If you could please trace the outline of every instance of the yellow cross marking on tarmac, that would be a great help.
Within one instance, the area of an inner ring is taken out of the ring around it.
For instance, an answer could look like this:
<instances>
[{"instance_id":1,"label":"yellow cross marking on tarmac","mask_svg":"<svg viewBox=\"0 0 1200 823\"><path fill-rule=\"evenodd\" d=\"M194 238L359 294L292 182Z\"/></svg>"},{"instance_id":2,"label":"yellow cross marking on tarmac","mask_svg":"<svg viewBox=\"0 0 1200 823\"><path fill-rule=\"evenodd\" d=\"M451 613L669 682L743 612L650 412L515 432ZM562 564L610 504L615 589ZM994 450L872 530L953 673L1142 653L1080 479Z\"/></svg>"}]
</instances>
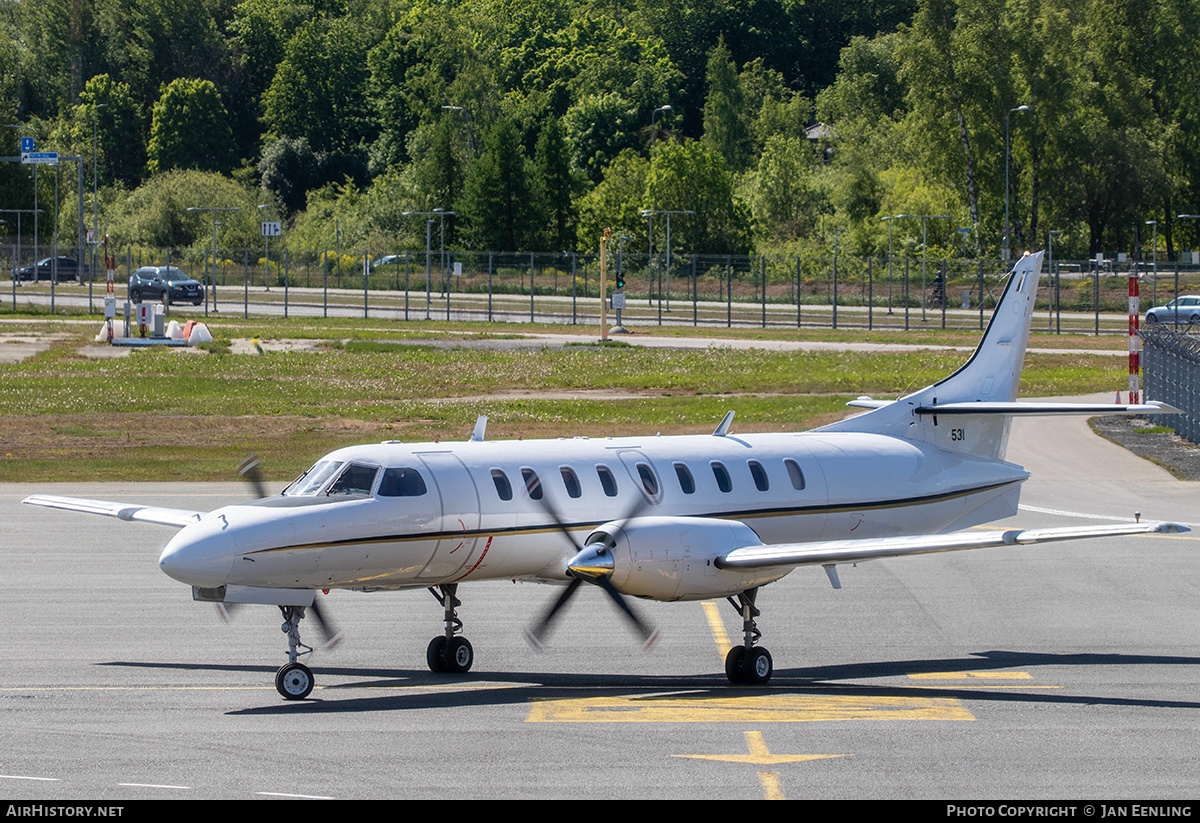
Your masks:
<instances>
[{"instance_id":1,"label":"yellow cross marking on tarmac","mask_svg":"<svg viewBox=\"0 0 1200 823\"><path fill-rule=\"evenodd\" d=\"M776 693L748 695L732 692L681 693L534 700L526 722L793 722L876 719L897 720L975 720L974 716L955 698L940 698Z\"/></svg>"},{"instance_id":2,"label":"yellow cross marking on tarmac","mask_svg":"<svg viewBox=\"0 0 1200 823\"><path fill-rule=\"evenodd\" d=\"M849 756L842 754L814 755L772 755L766 745L761 732L748 730L744 735L749 753L745 755L672 755L677 757L709 760L765 766ZM780 800L785 799L780 785L778 772L760 771L757 774L764 793L764 798L770 800Z\"/></svg>"}]
</instances>

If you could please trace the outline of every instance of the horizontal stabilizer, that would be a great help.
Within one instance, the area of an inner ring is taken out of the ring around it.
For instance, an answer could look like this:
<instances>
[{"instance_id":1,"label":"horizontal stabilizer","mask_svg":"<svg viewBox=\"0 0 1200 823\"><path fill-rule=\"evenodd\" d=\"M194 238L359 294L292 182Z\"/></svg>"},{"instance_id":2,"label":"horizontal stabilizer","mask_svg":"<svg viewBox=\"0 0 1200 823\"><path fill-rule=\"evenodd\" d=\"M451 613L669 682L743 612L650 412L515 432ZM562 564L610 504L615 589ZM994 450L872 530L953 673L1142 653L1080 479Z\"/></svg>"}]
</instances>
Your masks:
<instances>
[{"instance_id":1,"label":"horizontal stabilizer","mask_svg":"<svg viewBox=\"0 0 1200 823\"><path fill-rule=\"evenodd\" d=\"M198 521L204 512L150 506L47 495L33 495L23 500L26 504L118 518L122 520L153 523L180 528Z\"/></svg>"},{"instance_id":2,"label":"horizontal stabilizer","mask_svg":"<svg viewBox=\"0 0 1200 823\"><path fill-rule=\"evenodd\" d=\"M757 545L736 549L717 559L717 568L747 569L783 566L822 565L861 562L869 560L912 555L1067 540L1127 535L1180 533L1190 531L1186 526L1173 523L1147 522L1059 528L970 531L941 534L789 544Z\"/></svg>"},{"instance_id":3,"label":"horizontal stabilizer","mask_svg":"<svg viewBox=\"0 0 1200 823\"><path fill-rule=\"evenodd\" d=\"M1183 414L1181 410L1159 401L1151 401L1144 404L1086 404L1019 402L962 402L919 406L913 411L921 415L1001 415L1024 416L1081 415L1123 415L1128 416L1150 414Z\"/></svg>"}]
</instances>

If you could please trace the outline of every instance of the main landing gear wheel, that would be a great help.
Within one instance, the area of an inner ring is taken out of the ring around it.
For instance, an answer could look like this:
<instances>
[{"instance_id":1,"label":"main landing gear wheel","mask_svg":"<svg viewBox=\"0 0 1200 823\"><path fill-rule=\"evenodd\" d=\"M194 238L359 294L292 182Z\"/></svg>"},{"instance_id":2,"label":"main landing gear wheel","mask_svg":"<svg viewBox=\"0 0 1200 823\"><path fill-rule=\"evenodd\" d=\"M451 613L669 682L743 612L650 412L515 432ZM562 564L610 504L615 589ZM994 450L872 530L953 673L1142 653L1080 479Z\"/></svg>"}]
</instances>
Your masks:
<instances>
[{"instance_id":1,"label":"main landing gear wheel","mask_svg":"<svg viewBox=\"0 0 1200 823\"><path fill-rule=\"evenodd\" d=\"M275 682L276 690L287 700L302 700L310 694L314 685L314 680L311 670L303 664L297 663L290 663L281 667L276 674Z\"/></svg>"},{"instance_id":2,"label":"main landing gear wheel","mask_svg":"<svg viewBox=\"0 0 1200 823\"><path fill-rule=\"evenodd\" d=\"M469 641L455 633L462 630L462 622L456 617L456 607L462 603L455 597L456 584L450 584L429 590L444 608L446 633L432 639L427 648L427 664L431 672L461 674L469 671L473 663L473 649Z\"/></svg>"},{"instance_id":3,"label":"main landing gear wheel","mask_svg":"<svg viewBox=\"0 0 1200 823\"><path fill-rule=\"evenodd\" d=\"M754 604L758 589L752 589L738 595L737 602L732 597L728 600L738 611L743 619L744 644L731 648L725 660L726 675L730 682L737 685L763 685L769 681L773 672L773 663L770 653L764 648L753 644L762 636L756 626L754 618L761 614Z\"/></svg>"}]
</instances>

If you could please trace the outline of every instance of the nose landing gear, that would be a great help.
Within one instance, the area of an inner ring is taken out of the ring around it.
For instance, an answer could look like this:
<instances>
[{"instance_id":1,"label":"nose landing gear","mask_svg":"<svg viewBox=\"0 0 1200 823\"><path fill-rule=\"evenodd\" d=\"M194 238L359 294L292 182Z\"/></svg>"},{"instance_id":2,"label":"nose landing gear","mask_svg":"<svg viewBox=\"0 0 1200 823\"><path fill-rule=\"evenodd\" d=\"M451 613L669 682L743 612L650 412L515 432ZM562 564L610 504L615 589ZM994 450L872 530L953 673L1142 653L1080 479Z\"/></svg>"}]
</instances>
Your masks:
<instances>
[{"instance_id":1,"label":"nose landing gear","mask_svg":"<svg viewBox=\"0 0 1200 823\"><path fill-rule=\"evenodd\" d=\"M462 602L456 598L457 584L446 584L429 590L442 606L444 611L445 633L432 639L427 648L427 663L430 670L436 673L453 673L460 674L469 671L473 663L473 649L469 641L460 635L463 626L462 621L457 618L456 609Z\"/></svg>"},{"instance_id":2,"label":"nose landing gear","mask_svg":"<svg viewBox=\"0 0 1200 823\"><path fill-rule=\"evenodd\" d=\"M762 685L769 681L773 672L773 662L770 654L764 647L754 645L762 635L756 627L755 618L761 614L755 605L758 588L754 588L739 594L736 602L731 596L728 600L743 618L743 645L731 648L725 660L726 673L730 682L736 685Z\"/></svg>"}]
</instances>

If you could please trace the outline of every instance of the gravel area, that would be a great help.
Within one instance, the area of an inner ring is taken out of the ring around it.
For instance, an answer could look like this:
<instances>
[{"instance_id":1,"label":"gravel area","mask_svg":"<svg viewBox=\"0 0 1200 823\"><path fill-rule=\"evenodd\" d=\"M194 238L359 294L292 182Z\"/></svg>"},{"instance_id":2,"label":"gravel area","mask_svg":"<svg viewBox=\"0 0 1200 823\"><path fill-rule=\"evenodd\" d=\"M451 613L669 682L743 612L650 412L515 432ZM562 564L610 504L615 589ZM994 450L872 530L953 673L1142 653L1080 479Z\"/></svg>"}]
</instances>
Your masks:
<instances>
[{"instance_id":1,"label":"gravel area","mask_svg":"<svg viewBox=\"0 0 1200 823\"><path fill-rule=\"evenodd\" d=\"M1090 425L1096 433L1124 447L1130 451L1163 467L1182 480L1200 480L1200 447L1176 435L1169 430L1164 431L1155 420L1145 418L1118 416L1106 416L1091 419Z\"/></svg>"}]
</instances>

